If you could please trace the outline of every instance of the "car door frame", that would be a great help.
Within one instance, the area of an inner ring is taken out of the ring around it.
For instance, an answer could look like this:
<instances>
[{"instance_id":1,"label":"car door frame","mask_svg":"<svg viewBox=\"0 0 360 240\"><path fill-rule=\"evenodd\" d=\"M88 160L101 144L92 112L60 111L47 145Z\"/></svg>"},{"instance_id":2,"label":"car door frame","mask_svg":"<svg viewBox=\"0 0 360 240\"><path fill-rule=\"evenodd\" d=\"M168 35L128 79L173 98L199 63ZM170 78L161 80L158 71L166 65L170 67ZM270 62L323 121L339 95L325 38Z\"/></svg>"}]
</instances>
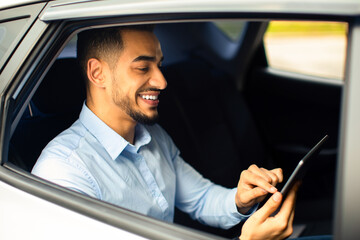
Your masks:
<instances>
[{"instance_id":1,"label":"car door frame","mask_svg":"<svg viewBox=\"0 0 360 240\"><path fill-rule=\"evenodd\" d=\"M340 151L338 159L336 190L336 207L335 212L334 235L335 239L352 239L356 236L360 236L360 230L357 224L360 220L360 210L358 200L360 196L360 190L356 185L360 180L359 170L360 168L359 160L360 156L359 139L360 133L360 110L359 106L360 100L360 40L360 16L357 16L349 25L349 32L347 56L347 63L342 103L340 142Z\"/></svg>"}]
</instances>

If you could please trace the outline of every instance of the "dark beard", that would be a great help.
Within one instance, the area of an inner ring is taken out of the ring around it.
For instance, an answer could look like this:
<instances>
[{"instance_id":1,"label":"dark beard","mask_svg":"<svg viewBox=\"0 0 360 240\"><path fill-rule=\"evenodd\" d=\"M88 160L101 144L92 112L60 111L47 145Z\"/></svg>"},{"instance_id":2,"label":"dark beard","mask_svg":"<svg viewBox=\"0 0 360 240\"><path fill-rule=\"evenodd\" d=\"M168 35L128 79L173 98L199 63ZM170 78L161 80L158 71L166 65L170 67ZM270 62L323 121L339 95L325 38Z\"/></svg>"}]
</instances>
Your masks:
<instances>
[{"instance_id":1,"label":"dark beard","mask_svg":"<svg viewBox=\"0 0 360 240\"><path fill-rule=\"evenodd\" d=\"M151 118L140 112L136 111L135 111L128 106L126 109L127 114L131 117L138 123L146 125L153 125L158 122L159 116L158 114Z\"/></svg>"},{"instance_id":2,"label":"dark beard","mask_svg":"<svg viewBox=\"0 0 360 240\"><path fill-rule=\"evenodd\" d=\"M134 110L131 106L129 99L118 99L117 101L115 96L114 100L115 104L121 107L132 119L138 123L146 125L153 125L158 122L159 117L157 113L154 117L149 117L141 112L139 111Z\"/></svg>"},{"instance_id":3,"label":"dark beard","mask_svg":"<svg viewBox=\"0 0 360 240\"><path fill-rule=\"evenodd\" d=\"M139 111L134 110L131 106L130 100L127 98L121 98L118 93L119 92L114 91L113 94L113 100L115 104L123 109L132 119L138 123L146 125L153 125L158 122L159 117L157 113L154 117L149 117L141 112ZM120 89L117 83L116 79L113 79L113 83L114 87L115 90Z\"/></svg>"}]
</instances>

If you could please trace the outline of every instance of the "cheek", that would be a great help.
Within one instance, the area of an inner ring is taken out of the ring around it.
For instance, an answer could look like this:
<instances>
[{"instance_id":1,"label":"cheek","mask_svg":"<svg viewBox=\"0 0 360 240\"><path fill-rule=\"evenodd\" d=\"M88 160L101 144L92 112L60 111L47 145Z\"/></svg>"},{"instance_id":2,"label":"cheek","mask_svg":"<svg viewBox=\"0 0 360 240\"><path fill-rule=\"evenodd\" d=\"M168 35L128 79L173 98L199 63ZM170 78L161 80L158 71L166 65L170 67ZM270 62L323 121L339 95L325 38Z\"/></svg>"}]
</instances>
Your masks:
<instances>
[{"instance_id":1,"label":"cheek","mask_svg":"<svg viewBox=\"0 0 360 240\"><path fill-rule=\"evenodd\" d=\"M139 74L135 72L130 69L131 70L129 70L125 72L117 72L116 79L115 77L114 82L112 85L112 91L117 93L118 97L124 97L128 98L131 102L135 102L135 104L138 104L140 99L139 94L142 90L146 89L147 79L146 75L142 74Z\"/></svg>"}]
</instances>

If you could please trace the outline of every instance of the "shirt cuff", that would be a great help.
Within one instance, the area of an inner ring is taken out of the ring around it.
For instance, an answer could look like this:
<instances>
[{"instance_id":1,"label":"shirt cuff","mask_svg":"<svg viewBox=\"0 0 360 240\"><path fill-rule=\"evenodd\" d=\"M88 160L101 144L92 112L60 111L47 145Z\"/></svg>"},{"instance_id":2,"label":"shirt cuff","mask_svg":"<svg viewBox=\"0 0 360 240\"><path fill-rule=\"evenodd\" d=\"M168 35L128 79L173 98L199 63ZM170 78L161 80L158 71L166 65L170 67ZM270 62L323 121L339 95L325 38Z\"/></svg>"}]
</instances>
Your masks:
<instances>
[{"instance_id":1,"label":"shirt cuff","mask_svg":"<svg viewBox=\"0 0 360 240\"><path fill-rule=\"evenodd\" d=\"M228 206L232 206L231 209L231 215L236 218L237 218L241 221L245 220L251 216L258 208L259 204L258 203L251 207L251 208L246 214L242 214L239 212L238 211L235 201L235 197L237 190L237 188L235 188L231 190L231 194L228 194L232 197L228 198L229 204Z\"/></svg>"}]
</instances>

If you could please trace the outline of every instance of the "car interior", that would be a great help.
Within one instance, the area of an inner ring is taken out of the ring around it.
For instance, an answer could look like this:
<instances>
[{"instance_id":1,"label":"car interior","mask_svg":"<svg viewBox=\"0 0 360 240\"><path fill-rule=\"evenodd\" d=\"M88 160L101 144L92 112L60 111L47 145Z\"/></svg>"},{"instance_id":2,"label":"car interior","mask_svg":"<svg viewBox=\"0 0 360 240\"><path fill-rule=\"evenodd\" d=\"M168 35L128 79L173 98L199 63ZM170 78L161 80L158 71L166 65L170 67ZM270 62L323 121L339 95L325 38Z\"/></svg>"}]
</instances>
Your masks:
<instances>
[{"instance_id":1,"label":"car interior","mask_svg":"<svg viewBox=\"0 0 360 240\"><path fill-rule=\"evenodd\" d=\"M281 167L286 180L300 159L325 135L329 134L329 139L302 183L298 196L294 223L301 228L301 236L324 234L331 234L334 211L335 172L336 166L342 84L329 81L317 81L318 78L299 74L287 74L271 70L268 64L263 38L268 25L266 21L249 22L236 20L241 27L240 36L236 40L230 39L213 21L204 21L156 24L155 32L161 43L163 53L165 58L162 71L168 82L168 88L161 94L159 109L160 116L159 123L170 135L181 152L181 156L205 177L216 183L229 188L236 187L241 172L253 164L269 169ZM84 84L76 58L75 44L76 35L64 48L42 80L13 132L9 147L9 161L29 173L42 150L50 140L68 127L77 119L85 98ZM229 238L239 235L241 230L241 224L229 230L223 230L204 226L191 219L184 213L176 211L175 223Z\"/></svg>"}]
</instances>

